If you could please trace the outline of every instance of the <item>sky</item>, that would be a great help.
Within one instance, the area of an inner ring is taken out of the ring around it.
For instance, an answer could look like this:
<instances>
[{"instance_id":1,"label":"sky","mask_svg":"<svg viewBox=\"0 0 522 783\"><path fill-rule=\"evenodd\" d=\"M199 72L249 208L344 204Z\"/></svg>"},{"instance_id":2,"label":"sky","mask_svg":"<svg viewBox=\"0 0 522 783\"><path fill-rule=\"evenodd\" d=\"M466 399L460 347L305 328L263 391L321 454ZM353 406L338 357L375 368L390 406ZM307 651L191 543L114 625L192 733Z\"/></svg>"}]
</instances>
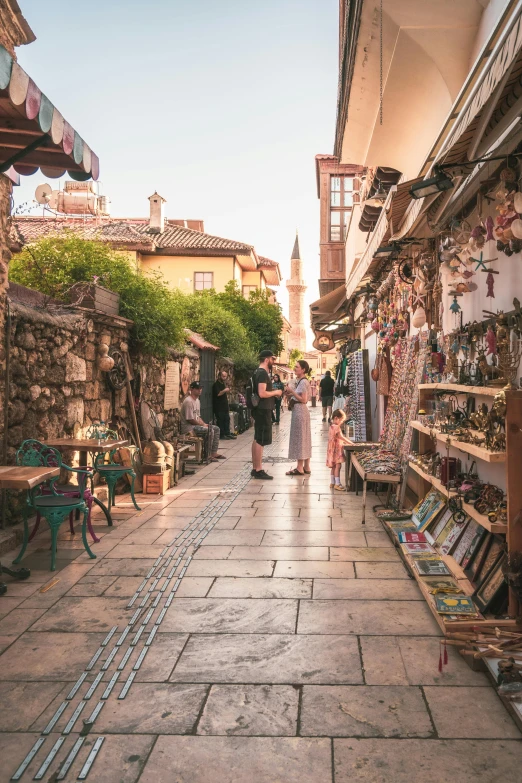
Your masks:
<instances>
[{"instance_id":1,"label":"sky","mask_svg":"<svg viewBox=\"0 0 522 783\"><path fill-rule=\"evenodd\" d=\"M148 196L157 191L167 200L166 215L170 218L203 218L206 232L255 245L257 252L280 263L284 279L288 277L295 232L298 228L305 276L308 283L307 304L318 298L319 254L319 203L316 190L315 154L332 152L335 124L338 65L338 0L159 0L115 2L92 0L88 3L66 0L21 0L22 10L38 40L18 50L18 61L100 158L102 192L110 197L112 216L148 216ZM45 178L39 173L22 179L22 186L15 189L15 203L29 202ZM287 313L287 292L280 288L278 298Z\"/></svg>"}]
</instances>

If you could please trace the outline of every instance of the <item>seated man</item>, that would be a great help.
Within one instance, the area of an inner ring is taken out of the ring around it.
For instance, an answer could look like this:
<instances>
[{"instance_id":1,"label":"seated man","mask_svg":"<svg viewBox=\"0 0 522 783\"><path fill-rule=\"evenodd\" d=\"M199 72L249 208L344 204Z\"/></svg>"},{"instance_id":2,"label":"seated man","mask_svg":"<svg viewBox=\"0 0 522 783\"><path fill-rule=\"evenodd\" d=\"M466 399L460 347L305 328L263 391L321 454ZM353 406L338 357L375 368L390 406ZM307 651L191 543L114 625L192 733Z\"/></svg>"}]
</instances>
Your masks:
<instances>
[{"instance_id":1,"label":"seated man","mask_svg":"<svg viewBox=\"0 0 522 783\"><path fill-rule=\"evenodd\" d=\"M181 434L186 434L193 433L200 436L209 437L209 445L210 461L216 462L221 459L226 459L223 455L217 453L220 435L219 427L212 424L207 424L201 419L200 410L200 398L203 386L196 381L190 384L190 392L183 402L181 408Z\"/></svg>"}]
</instances>

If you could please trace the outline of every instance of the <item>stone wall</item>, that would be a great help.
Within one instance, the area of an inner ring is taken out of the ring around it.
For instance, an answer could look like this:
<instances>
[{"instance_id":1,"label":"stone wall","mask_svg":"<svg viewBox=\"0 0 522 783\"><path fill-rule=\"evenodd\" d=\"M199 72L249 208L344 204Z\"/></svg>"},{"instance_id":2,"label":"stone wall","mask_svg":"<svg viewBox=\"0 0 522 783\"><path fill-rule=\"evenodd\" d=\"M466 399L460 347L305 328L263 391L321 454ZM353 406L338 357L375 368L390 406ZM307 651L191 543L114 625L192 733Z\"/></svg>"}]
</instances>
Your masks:
<instances>
[{"instance_id":1,"label":"stone wall","mask_svg":"<svg viewBox=\"0 0 522 783\"><path fill-rule=\"evenodd\" d=\"M105 374L98 368L98 346L102 343L119 344L128 340L128 328L116 318L109 324L71 309L47 306L43 309L30 306L12 294L10 300L12 318L11 341L11 365L9 393L8 461L13 462L17 446L27 438L46 440L51 438L81 436L94 420L109 421L112 411L112 390ZM25 290L18 286L12 286L19 292Z\"/></svg>"}]
</instances>

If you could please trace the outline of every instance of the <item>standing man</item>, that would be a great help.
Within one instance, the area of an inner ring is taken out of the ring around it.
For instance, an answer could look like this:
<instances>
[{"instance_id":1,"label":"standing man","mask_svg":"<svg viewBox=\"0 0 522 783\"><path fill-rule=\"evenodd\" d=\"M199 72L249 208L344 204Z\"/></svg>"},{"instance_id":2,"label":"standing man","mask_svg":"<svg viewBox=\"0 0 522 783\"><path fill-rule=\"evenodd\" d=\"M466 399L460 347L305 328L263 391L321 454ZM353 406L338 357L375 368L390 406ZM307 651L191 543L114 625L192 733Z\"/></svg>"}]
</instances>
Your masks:
<instances>
[{"instance_id":1,"label":"standing man","mask_svg":"<svg viewBox=\"0 0 522 783\"><path fill-rule=\"evenodd\" d=\"M213 385L212 390L213 412L216 418L216 421L220 431L220 437L223 439L235 439L236 436L231 434L230 429L230 416L228 396L227 395L230 390L228 383L228 373L226 369L221 369L218 378Z\"/></svg>"},{"instance_id":2,"label":"standing man","mask_svg":"<svg viewBox=\"0 0 522 783\"><path fill-rule=\"evenodd\" d=\"M259 395L259 402L257 406L252 408L252 415L254 419L254 440L252 446L252 458L253 468L250 475L254 478L261 480L270 480L274 478L263 470L262 463L264 447L272 444L272 413L275 397L282 397L283 393L281 389L273 390L270 374L275 358L271 350L264 350L259 355L260 365L254 373L252 379L253 383L252 393Z\"/></svg>"},{"instance_id":3,"label":"standing man","mask_svg":"<svg viewBox=\"0 0 522 783\"><path fill-rule=\"evenodd\" d=\"M181 408L181 434L194 434L209 437L209 447L210 461L215 462L226 458L218 452L218 447L220 435L219 427L212 424L207 424L201 419L200 410L200 398L203 387L199 382L195 381L190 384L190 392L183 402Z\"/></svg>"},{"instance_id":4,"label":"standing man","mask_svg":"<svg viewBox=\"0 0 522 783\"><path fill-rule=\"evenodd\" d=\"M331 421L332 412L334 389L335 384L330 371L326 371L324 376L319 385L320 389L320 398L322 401L323 416L322 421L325 422L328 414L328 423L332 422Z\"/></svg>"}]
</instances>

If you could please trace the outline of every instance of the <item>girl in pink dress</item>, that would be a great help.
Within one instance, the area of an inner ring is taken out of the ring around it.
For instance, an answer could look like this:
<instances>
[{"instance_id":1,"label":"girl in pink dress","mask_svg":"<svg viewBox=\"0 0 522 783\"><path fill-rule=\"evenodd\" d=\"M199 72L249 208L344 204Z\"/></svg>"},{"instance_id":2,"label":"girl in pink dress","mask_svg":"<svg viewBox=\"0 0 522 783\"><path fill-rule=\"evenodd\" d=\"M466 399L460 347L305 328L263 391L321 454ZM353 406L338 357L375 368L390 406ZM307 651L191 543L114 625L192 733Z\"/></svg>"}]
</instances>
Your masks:
<instances>
[{"instance_id":1,"label":"girl in pink dress","mask_svg":"<svg viewBox=\"0 0 522 783\"><path fill-rule=\"evenodd\" d=\"M331 479L330 488L339 491L344 491L344 486L341 485L340 476L341 465L345 462L344 451L343 447L351 443L343 434L341 430L341 425L346 419L345 412L339 409L332 414L331 423L329 429L329 437L327 451L326 465L331 468Z\"/></svg>"}]
</instances>

